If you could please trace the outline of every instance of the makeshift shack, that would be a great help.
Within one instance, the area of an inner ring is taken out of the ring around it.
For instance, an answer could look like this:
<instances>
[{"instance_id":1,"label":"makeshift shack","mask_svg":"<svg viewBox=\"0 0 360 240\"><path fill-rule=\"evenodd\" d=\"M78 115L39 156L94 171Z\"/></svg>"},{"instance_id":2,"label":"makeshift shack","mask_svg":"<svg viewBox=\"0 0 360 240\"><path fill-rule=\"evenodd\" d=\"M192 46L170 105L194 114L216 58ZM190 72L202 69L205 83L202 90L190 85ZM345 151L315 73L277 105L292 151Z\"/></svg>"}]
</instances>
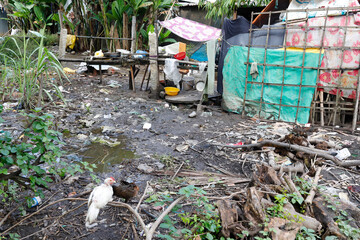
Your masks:
<instances>
[{"instance_id":1,"label":"makeshift shack","mask_svg":"<svg viewBox=\"0 0 360 240\"><path fill-rule=\"evenodd\" d=\"M359 92L358 84L359 80L360 44L358 40L360 32L360 5L357 0L333 1L316 1L292 1L286 10L269 12L253 13L250 21L240 17L235 20L225 20L223 27L223 41L219 65L218 91L221 92L223 82L223 108L229 111L267 119L295 122L304 124L310 122L331 125L345 124L352 121L352 129L356 129L356 124L358 112ZM273 25L271 19L274 14L279 15L279 21ZM260 28L250 22L263 23L268 22ZM256 16L261 16L257 21L253 21Z\"/></svg>"}]
</instances>

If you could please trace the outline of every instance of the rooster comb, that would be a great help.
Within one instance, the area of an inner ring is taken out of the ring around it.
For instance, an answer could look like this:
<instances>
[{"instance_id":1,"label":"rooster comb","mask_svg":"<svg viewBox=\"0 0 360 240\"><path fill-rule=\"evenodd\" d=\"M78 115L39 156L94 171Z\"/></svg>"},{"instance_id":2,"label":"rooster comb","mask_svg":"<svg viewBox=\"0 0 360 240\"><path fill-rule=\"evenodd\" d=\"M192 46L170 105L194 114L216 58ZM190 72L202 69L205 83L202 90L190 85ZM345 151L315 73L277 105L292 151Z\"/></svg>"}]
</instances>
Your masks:
<instances>
[{"instance_id":1,"label":"rooster comb","mask_svg":"<svg viewBox=\"0 0 360 240\"><path fill-rule=\"evenodd\" d=\"M111 180L115 181L114 177L110 177L110 179L113 179Z\"/></svg>"}]
</instances>

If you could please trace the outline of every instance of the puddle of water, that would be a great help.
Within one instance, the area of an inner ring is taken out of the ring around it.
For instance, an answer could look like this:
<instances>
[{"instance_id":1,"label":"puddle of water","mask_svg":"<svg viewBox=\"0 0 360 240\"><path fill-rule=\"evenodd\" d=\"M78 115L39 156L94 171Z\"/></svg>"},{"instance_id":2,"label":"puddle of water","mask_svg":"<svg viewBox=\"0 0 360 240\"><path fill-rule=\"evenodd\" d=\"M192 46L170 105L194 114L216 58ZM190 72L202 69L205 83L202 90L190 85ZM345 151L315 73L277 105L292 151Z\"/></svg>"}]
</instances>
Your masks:
<instances>
[{"instance_id":1,"label":"puddle of water","mask_svg":"<svg viewBox=\"0 0 360 240\"><path fill-rule=\"evenodd\" d=\"M132 151L126 148L126 137L120 137L116 140L120 142L120 144L114 147L112 147L99 143L93 143L88 146L88 149L81 153L83 156L83 160L92 164L96 164L97 168L93 170L96 172L106 172L111 171L111 166L114 164L120 164L126 159L134 159L136 154Z\"/></svg>"}]
</instances>

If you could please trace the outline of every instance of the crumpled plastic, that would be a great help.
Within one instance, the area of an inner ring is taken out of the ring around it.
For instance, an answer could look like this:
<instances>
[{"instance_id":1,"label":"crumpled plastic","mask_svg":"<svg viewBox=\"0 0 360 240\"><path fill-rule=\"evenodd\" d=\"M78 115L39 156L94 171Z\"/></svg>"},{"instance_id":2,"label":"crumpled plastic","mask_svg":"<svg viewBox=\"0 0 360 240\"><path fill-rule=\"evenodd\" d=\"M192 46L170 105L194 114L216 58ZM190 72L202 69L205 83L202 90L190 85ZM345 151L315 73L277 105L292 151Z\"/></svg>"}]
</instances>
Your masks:
<instances>
[{"instance_id":1,"label":"crumpled plastic","mask_svg":"<svg viewBox=\"0 0 360 240\"><path fill-rule=\"evenodd\" d=\"M66 47L70 47L68 48L73 49L75 45L76 40L76 36L74 35L67 35L66 42Z\"/></svg>"},{"instance_id":2,"label":"crumpled plastic","mask_svg":"<svg viewBox=\"0 0 360 240\"><path fill-rule=\"evenodd\" d=\"M259 74L257 62L253 62L251 65L250 72L250 74L254 80L255 79L259 76Z\"/></svg>"},{"instance_id":3,"label":"crumpled plastic","mask_svg":"<svg viewBox=\"0 0 360 240\"><path fill-rule=\"evenodd\" d=\"M180 73L178 68L176 67L179 65L178 60L174 59L166 59L165 62L164 72L166 75L167 79L173 81L176 86L176 87L180 89L180 83L182 76Z\"/></svg>"}]
</instances>

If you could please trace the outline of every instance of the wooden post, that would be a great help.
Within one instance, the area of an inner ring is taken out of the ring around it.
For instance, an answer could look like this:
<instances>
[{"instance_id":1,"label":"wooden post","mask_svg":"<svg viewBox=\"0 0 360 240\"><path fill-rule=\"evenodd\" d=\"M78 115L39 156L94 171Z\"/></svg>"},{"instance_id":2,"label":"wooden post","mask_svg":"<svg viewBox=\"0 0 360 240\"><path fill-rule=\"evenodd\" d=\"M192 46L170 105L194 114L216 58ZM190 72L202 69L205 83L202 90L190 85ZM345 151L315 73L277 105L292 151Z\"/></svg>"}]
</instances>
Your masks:
<instances>
[{"instance_id":1,"label":"wooden post","mask_svg":"<svg viewBox=\"0 0 360 240\"><path fill-rule=\"evenodd\" d=\"M125 38L129 38L129 34L128 27L129 20L127 14L125 13L123 13L123 37ZM128 40L123 40L123 43L122 48L128 50L129 50L129 44Z\"/></svg>"},{"instance_id":2,"label":"wooden post","mask_svg":"<svg viewBox=\"0 0 360 240\"><path fill-rule=\"evenodd\" d=\"M63 58L65 56L66 50L66 45L67 33L67 29L61 29L60 33L59 48L59 58Z\"/></svg>"},{"instance_id":3,"label":"wooden post","mask_svg":"<svg viewBox=\"0 0 360 240\"><path fill-rule=\"evenodd\" d=\"M359 68L358 75L357 83L356 94L356 99L354 109L353 118L352 127L352 131L353 133L356 129L357 123L358 112L359 108L359 102L360 86L360 70Z\"/></svg>"},{"instance_id":4,"label":"wooden post","mask_svg":"<svg viewBox=\"0 0 360 240\"><path fill-rule=\"evenodd\" d=\"M160 87L159 78L158 57L158 39L156 33L149 33L149 47L150 52L149 56L150 62L150 72L151 76L150 81L150 87L151 93L150 97L153 98L157 98L159 97Z\"/></svg>"},{"instance_id":5,"label":"wooden post","mask_svg":"<svg viewBox=\"0 0 360 240\"><path fill-rule=\"evenodd\" d=\"M132 21L131 36L132 40L131 41L131 53L135 53L136 51L136 16L132 16Z\"/></svg>"}]
</instances>

